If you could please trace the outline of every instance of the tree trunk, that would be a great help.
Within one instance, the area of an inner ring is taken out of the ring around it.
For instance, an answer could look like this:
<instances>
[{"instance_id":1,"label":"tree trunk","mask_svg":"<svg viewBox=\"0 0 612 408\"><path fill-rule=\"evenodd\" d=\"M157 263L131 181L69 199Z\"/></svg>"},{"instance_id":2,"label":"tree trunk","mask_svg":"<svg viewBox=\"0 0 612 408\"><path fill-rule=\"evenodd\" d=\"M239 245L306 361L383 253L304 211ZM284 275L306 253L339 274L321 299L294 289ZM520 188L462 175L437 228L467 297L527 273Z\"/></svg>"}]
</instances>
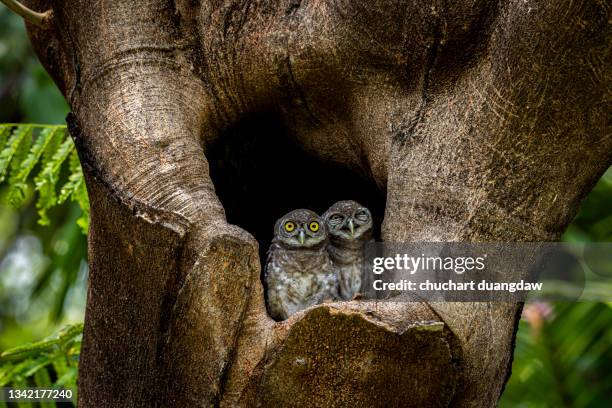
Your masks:
<instances>
[{"instance_id":1,"label":"tree trunk","mask_svg":"<svg viewBox=\"0 0 612 408\"><path fill-rule=\"evenodd\" d=\"M79 382L79 407L222 406L433 406L488 407L496 404L509 373L519 305L502 303L342 302L320 305L276 323L266 314L261 279L260 243L269 238L274 220L296 203L332 203L345 188L370 198L382 221L382 241L536 241L557 239L576 212L582 198L612 162L610 127L610 40L608 7L601 1L503 1L324 0L108 1L26 1L34 11L54 10L50 29L28 26L36 52L68 100L73 112L67 119L85 171L91 206L89 245L90 278Z\"/></svg>"}]
</instances>

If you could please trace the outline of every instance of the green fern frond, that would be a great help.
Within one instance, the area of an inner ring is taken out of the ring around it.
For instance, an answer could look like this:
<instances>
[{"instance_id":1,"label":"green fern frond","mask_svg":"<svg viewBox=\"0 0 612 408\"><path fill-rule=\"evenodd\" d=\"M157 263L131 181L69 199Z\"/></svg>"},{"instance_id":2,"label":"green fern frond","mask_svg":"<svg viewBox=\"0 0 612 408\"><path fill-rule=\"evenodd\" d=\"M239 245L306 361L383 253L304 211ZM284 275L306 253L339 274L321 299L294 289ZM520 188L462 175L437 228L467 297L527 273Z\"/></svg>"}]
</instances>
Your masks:
<instances>
[{"instance_id":1,"label":"green fern frond","mask_svg":"<svg viewBox=\"0 0 612 408\"><path fill-rule=\"evenodd\" d=\"M37 370L32 374L33 376L34 382L37 387L43 388L47 388L52 386L52 382L48 370L44 369L41 368Z\"/></svg>"},{"instance_id":2,"label":"green fern frond","mask_svg":"<svg viewBox=\"0 0 612 408\"><path fill-rule=\"evenodd\" d=\"M82 230L83 234L87 234L89 227L90 214L89 211L89 201L85 185L86 184L82 183L81 184L76 192L76 200L80 207L83 211L82 215L77 219L76 223Z\"/></svg>"},{"instance_id":3,"label":"green fern frond","mask_svg":"<svg viewBox=\"0 0 612 408\"><path fill-rule=\"evenodd\" d=\"M58 203L60 204L64 202L69 198L78 204L83 213L77 220L77 224L80 226L84 233L86 233L88 229L89 219L89 201L84 178L76 150L73 150L71 154L69 167L70 175L68 182L61 188Z\"/></svg>"},{"instance_id":4,"label":"green fern frond","mask_svg":"<svg viewBox=\"0 0 612 408\"><path fill-rule=\"evenodd\" d=\"M10 385L15 386L33 381L38 387L57 387L62 386L70 388L76 391L76 385L78 362L81 347L83 324L75 324L64 328L57 333L38 342L28 344L7 350L0 355L0 387ZM57 379L53 384L48 370L54 370Z\"/></svg>"},{"instance_id":5,"label":"green fern frond","mask_svg":"<svg viewBox=\"0 0 612 408\"><path fill-rule=\"evenodd\" d=\"M66 126L58 126L58 131L53 133L54 134L49 135L49 141L43 152L41 162L40 160L41 169L45 168L61 145L65 138L67 137L66 132Z\"/></svg>"},{"instance_id":6,"label":"green fern frond","mask_svg":"<svg viewBox=\"0 0 612 408\"><path fill-rule=\"evenodd\" d=\"M10 163L10 174L18 174L21 168L21 165L24 161L28 153L32 143L32 128L27 128L24 130L25 136L21 138L20 142L18 144Z\"/></svg>"},{"instance_id":7,"label":"green fern frond","mask_svg":"<svg viewBox=\"0 0 612 408\"><path fill-rule=\"evenodd\" d=\"M0 151L4 149L3 148L6 144L8 137L10 133L11 127L7 125L4 125L0 124Z\"/></svg>"},{"instance_id":8,"label":"green fern frond","mask_svg":"<svg viewBox=\"0 0 612 408\"><path fill-rule=\"evenodd\" d=\"M56 186L59 179L60 170L63 163L67 159L74 148L74 145L71 139L66 138L55 153L47 163L41 172L35 179L36 190L39 192L39 198L36 205L38 209L39 221L40 225L49 225L50 221L47 214L48 209L49 209L58 203L58 199L56 191Z\"/></svg>"},{"instance_id":9,"label":"green fern frond","mask_svg":"<svg viewBox=\"0 0 612 408\"><path fill-rule=\"evenodd\" d=\"M50 225L48 211L53 207L64 203L69 199L77 204L82 211L82 215L78 218L77 223L81 228L83 233L87 233L89 221L89 202L80 163L72 141L67 134L65 125L13 124L0 124L0 183L7 181L8 190L6 196L6 200L12 207L18 207L24 204L29 191L37 191L36 207L39 215L39 225ZM64 183L58 194L57 190L60 180L63 176L66 161L68 164L68 181ZM32 174L39 168L38 174Z\"/></svg>"},{"instance_id":10,"label":"green fern frond","mask_svg":"<svg viewBox=\"0 0 612 408\"><path fill-rule=\"evenodd\" d=\"M10 164L10 168L9 185L12 187L9 189L8 200L13 206L17 206L21 202L25 201L25 191L26 187L25 183L20 183L17 179L18 176L32 143L32 138L30 135L26 135L19 144L14 154Z\"/></svg>"},{"instance_id":11,"label":"green fern frond","mask_svg":"<svg viewBox=\"0 0 612 408\"><path fill-rule=\"evenodd\" d=\"M38 355L42 353L46 353L53 351L57 348L65 348L75 342L82 333L83 329L83 324L79 323L74 325L68 326L62 329L58 332L40 341L20 346L7 350L0 354L0 362L17 360L21 360L27 357Z\"/></svg>"},{"instance_id":12,"label":"green fern frond","mask_svg":"<svg viewBox=\"0 0 612 408\"><path fill-rule=\"evenodd\" d=\"M18 151L23 140L29 136L31 137L32 127L30 126L18 126L13 131L11 135L1 148L0 155L0 184L4 181L11 162L16 153L19 155L22 152Z\"/></svg>"},{"instance_id":13,"label":"green fern frond","mask_svg":"<svg viewBox=\"0 0 612 408\"><path fill-rule=\"evenodd\" d=\"M27 156L23 161L19 160L15 157L12 161L17 170L11 176L9 183L8 201L13 207L17 207L21 205L25 198L27 186L27 181L30 174L36 165L40 160L44 152L46 151L53 140L59 140L56 134L64 133L63 129L59 127L48 127L41 130Z\"/></svg>"},{"instance_id":14,"label":"green fern frond","mask_svg":"<svg viewBox=\"0 0 612 408\"><path fill-rule=\"evenodd\" d=\"M76 150L73 150L70 156L69 163L69 167L70 175L68 180L60 190L60 194L58 198L58 204L64 203L68 198L72 196L75 191L78 187L83 178L79 161L78 160L78 155L76 154Z\"/></svg>"}]
</instances>

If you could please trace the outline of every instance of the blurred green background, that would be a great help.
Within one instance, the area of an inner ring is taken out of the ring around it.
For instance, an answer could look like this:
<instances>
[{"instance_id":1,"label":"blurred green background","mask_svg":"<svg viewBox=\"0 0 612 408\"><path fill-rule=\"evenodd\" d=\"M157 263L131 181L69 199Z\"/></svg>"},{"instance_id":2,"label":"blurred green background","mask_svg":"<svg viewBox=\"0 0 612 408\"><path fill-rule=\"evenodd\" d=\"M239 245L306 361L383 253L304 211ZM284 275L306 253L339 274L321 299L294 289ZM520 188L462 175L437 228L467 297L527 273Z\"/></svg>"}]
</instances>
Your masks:
<instances>
[{"instance_id":1,"label":"blurred green background","mask_svg":"<svg viewBox=\"0 0 612 408\"><path fill-rule=\"evenodd\" d=\"M38 217L31 195L26 201L26 205L18 209L12 208L5 203L6 185L0 185L0 350L44 337L66 323L82 321L83 316L87 269L86 258L86 241L75 221L81 211L73 202L54 208L50 216L53 221L52 226L44 227L37 224ZM29 43L23 23L19 18L0 5L0 122L64 124L68 107L62 96L38 61Z\"/></svg>"},{"instance_id":2,"label":"blurred green background","mask_svg":"<svg viewBox=\"0 0 612 408\"><path fill-rule=\"evenodd\" d=\"M28 197L24 206L16 210L5 204L6 188L0 187L0 351L42 339L69 323L82 322L85 304L87 272L86 253L86 239L76 222L82 210L72 202L56 207L50 213L52 224L46 227L40 226L32 198ZM527 305L518 332L512 375L500 403L501 407L612 407L612 303L583 302L562 304L536 303ZM0 5L0 122L62 124L68 111L68 106L34 55L20 19ZM564 236L564 240L581 242L598 241L612 241L612 172L608 171L587 198L578 215Z\"/></svg>"}]
</instances>

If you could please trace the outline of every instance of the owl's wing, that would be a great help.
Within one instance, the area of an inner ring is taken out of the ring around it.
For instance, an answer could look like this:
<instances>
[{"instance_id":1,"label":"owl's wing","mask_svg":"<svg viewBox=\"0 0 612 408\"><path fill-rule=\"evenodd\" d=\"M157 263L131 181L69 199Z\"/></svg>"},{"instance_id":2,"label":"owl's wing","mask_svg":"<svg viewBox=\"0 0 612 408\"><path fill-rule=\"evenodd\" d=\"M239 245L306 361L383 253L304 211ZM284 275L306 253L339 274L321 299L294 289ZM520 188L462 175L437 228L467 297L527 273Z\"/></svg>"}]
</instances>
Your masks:
<instances>
[{"instance_id":1,"label":"owl's wing","mask_svg":"<svg viewBox=\"0 0 612 408\"><path fill-rule=\"evenodd\" d=\"M283 320L287 318L287 310L282 299L280 292L275 288L268 291L268 311L271 317L277 320Z\"/></svg>"},{"instance_id":2,"label":"owl's wing","mask_svg":"<svg viewBox=\"0 0 612 408\"><path fill-rule=\"evenodd\" d=\"M326 293L326 299L336 300L340 300L339 291L339 281L336 270L330 258L329 261L323 264L320 276L321 276L322 280L322 285L325 289Z\"/></svg>"},{"instance_id":3,"label":"owl's wing","mask_svg":"<svg viewBox=\"0 0 612 408\"><path fill-rule=\"evenodd\" d=\"M272 243L266 252L266 262L264 270L264 280L267 281L269 272L270 265L273 259L275 247L275 245L273 241Z\"/></svg>"},{"instance_id":4,"label":"owl's wing","mask_svg":"<svg viewBox=\"0 0 612 408\"><path fill-rule=\"evenodd\" d=\"M361 282L360 293L366 298L371 299L375 299L377 293L373 289L373 283L375 278L370 268L366 267L366 245L371 244L375 242L373 238L364 243L363 251L359 266L361 270Z\"/></svg>"},{"instance_id":5,"label":"owl's wing","mask_svg":"<svg viewBox=\"0 0 612 408\"><path fill-rule=\"evenodd\" d=\"M273 247L272 245L268 252L267 260L264 271L264 279L266 288L267 300L267 306L269 315L276 320L282 320L287 318L287 309L281 293L285 285L282 271L274 261L274 254Z\"/></svg>"}]
</instances>

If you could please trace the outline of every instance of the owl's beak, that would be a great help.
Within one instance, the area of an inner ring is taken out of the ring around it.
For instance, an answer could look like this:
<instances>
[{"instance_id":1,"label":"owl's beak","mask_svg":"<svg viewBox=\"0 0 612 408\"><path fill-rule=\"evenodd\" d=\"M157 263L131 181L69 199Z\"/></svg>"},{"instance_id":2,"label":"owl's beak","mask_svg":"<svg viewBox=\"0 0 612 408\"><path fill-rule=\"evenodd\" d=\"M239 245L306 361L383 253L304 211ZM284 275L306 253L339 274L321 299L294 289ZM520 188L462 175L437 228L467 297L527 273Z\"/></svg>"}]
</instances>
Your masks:
<instances>
[{"instance_id":1,"label":"owl's beak","mask_svg":"<svg viewBox=\"0 0 612 408\"><path fill-rule=\"evenodd\" d=\"M354 224L352 219L351 218L348 222L349 229L350 231L351 237L354 237Z\"/></svg>"},{"instance_id":2,"label":"owl's beak","mask_svg":"<svg viewBox=\"0 0 612 408\"><path fill-rule=\"evenodd\" d=\"M299 235L299 241L302 246L305 242L305 232L302 230L300 230Z\"/></svg>"}]
</instances>

